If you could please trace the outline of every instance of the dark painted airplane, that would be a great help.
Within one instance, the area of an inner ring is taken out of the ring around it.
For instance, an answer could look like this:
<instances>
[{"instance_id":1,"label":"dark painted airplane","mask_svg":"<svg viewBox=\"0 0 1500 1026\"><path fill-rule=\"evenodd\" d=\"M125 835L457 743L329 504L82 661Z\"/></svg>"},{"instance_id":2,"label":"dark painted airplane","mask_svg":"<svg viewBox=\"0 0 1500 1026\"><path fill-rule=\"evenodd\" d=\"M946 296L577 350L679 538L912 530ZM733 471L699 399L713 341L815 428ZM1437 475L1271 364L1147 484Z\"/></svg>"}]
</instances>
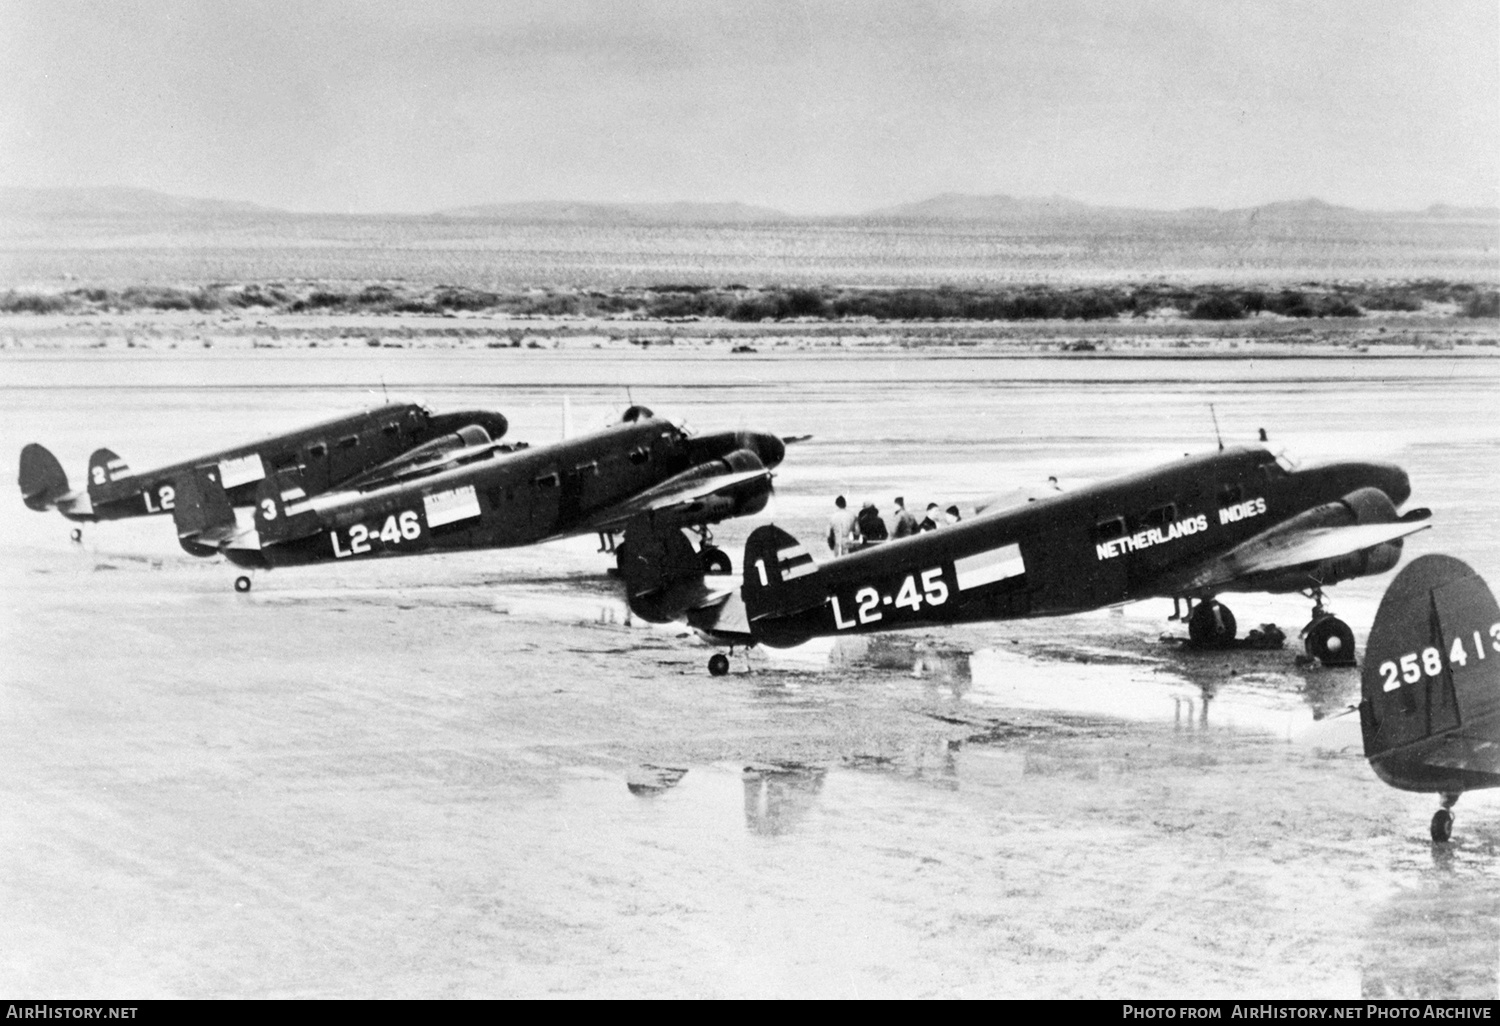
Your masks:
<instances>
[{"instance_id":1,"label":"dark painted airplane","mask_svg":"<svg viewBox=\"0 0 1500 1026\"><path fill-rule=\"evenodd\" d=\"M1341 462L1297 470L1262 448L1230 448L1011 507L819 564L791 535L772 524L758 528L747 541L741 585L704 577L679 533L653 526L647 516L629 526L630 545L620 564L633 612L657 623L683 619L707 638L730 645L792 646L812 637L966 622L1068 614L1153 597L1187 600L1189 636L1203 646L1231 644L1237 630L1232 613L1214 597L1228 591L1302 592L1315 601L1313 617L1304 632L1307 652L1325 663L1353 664L1354 638L1348 626L1323 610L1322 589L1339 581L1389 570L1399 559L1403 537L1424 528L1427 509L1397 513L1411 492L1404 470L1385 463ZM728 659L720 653L710 663L711 673L727 673Z\"/></svg>"},{"instance_id":2,"label":"dark painted airplane","mask_svg":"<svg viewBox=\"0 0 1500 1026\"><path fill-rule=\"evenodd\" d=\"M25 505L38 511L55 508L70 520L88 522L173 513L185 482L200 468L212 467L230 503L251 504L263 479L295 466L306 493L316 495L381 465L427 459L437 453L499 439L508 428L505 416L491 411L469 411L435 414L416 404L394 404L333 419L246 445L234 447L145 472L133 473L118 455L102 447L90 457L86 490L72 490L63 468L50 451L35 442L22 448L19 481ZM186 551L203 557L217 552L216 546L184 533L180 538Z\"/></svg>"},{"instance_id":3,"label":"dark painted airplane","mask_svg":"<svg viewBox=\"0 0 1500 1026\"><path fill-rule=\"evenodd\" d=\"M260 481L253 502L253 526L240 524L214 464L202 466L183 484L174 513L181 536L213 540L229 561L246 568L268 568L445 551L519 546L579 534L599 533L606 552L631 518L649 512L658 525L697 530L703 547L692 553L698 570L725 574L730 568L728 555L710 545L709 524L763 510L772 491L771 471L785 456L785 442L775 435L740 431L696 435L640 406L631 406L619 422L601 431L540 447L486 441L414 461L403 459L371 469L319 495L308 492L295 465ZM250 588L248 576L236 580L237 591ZM628 533L621 547L634 544Z\"/></svg>"},{"instance_id":4,"label":"dark painted airplane","mask_svg":"<svg viewBox=\"0 0 1500 1026\"><path fill-rule=\"evenodd\" d=\"M1453 824L1452 807L1464 791L1500 786L1500 608L1485 582L1466 564L1447 555L1420 556L1400 572L1386 591L1370 634L1363 673L1360 712L1365 754L1376 774L1389 785L1405 790L1441 794L1441 807L1430 822L1433 842L1448 842Z\"/></svg>"}]
</instances>

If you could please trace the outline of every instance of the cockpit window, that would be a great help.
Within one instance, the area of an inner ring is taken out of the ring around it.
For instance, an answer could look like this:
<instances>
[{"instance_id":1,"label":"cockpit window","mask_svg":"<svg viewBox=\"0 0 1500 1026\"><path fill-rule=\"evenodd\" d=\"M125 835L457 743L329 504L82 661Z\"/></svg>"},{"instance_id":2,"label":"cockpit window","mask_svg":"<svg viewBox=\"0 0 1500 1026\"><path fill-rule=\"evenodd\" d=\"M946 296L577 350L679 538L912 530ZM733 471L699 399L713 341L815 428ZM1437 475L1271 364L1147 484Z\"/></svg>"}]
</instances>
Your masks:
<instances>
[{"instance_id":1,"label":"cockpit window","mask_svg":"<svg viewBox=\"0 0 1500 1026\"><path fill-rule=\"evenodd\" d=\"M1295 472L1301 464L1302 461L1293 457L1287 450L1283 450L1275 456L1275 461L1282 471L1289 473Z\"/></svg>"},{"instance_id":2,"label":"cockpit window","mask_svg":"<svg viewBox=\"0 0 1500 1026\"><path fill-rule=\"evenodd\" d=\"M649 461L650 457L650 449L643 446L630 450L629 455L630 462L635 465L642 465Z\"/></svg>"}]
</instances>

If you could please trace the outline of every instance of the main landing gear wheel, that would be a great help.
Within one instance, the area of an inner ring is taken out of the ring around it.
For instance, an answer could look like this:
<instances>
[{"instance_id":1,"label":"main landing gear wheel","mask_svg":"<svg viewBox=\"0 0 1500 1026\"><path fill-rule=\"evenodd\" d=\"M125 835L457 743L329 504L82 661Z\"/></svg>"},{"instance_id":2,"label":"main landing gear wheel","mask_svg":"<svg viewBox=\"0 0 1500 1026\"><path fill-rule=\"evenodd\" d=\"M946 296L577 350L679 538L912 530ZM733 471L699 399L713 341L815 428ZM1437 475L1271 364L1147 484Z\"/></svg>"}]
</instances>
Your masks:
<instances>
[{"instance_id":1,"label":"main landing gear wheel","mask_svg":"<svg viewBox=\"0 0 1500 1026\"><path fill-rule=\"evenodd\" d=\"M1189 639L1195 644L1208 646L1228 644L1234 640L1237 632L1237 624L1231 611L1225 606L1213 600L1205 600L1197 603L1188 619Z\"/></svg>"},{"instance_id":2,"label":"main landing gear wheel","mask_svg":"<svg viewBox=\"0 0 1500 1026\"><path fill-rule=\"evenodd\" d=\"M713 676L722 676L728 674L730 667L729 657L722 653L717 653L712 656L708 662L708 667L709 673Z\"/></svg>"},{"instance_id":3,"label":"main landing gear wheel","mask_svg":"<svg viewBox=\"0 0 1500 1026\"><path fill-rule=\"evenodd\" d=\"M1355 666L1355 644L1353 632L1342 620L1329 614L1314 619L1304 631L1305 649L1307 655L1318 660L1325 666Z\"/></svg>"},{"instance_id":4,"label":"main landing gear wheel","mask_svg":"<svg viewBox=\"0 0 1500 1026\"><path fill-rule=\"evenodd\" d=\"M708 546L700 550L699 555L705 574L717 574L726 575L732 573L732 561L728 554L716 547Z\"/></svg>"},{"instance_id":5,"label":"main landing gear wheel","mask_svg":"<svg viewBox=\"0 0 1500 1026\"><path fill-rule=\"evenodd\" d=\"M1453 813L1448 809L1439 809L1432 819L1430 830L1432 841L1436 843L1446 843L1450 841L1454 819Z\"/></svg>"},{"instance_id":6,"label":"main landing gear wheel","mask_svg":"<svg viewBox=\"0 0 1500 1026\"><path fill-rule=\"evenodd\" d=\"M250 591L252 586L252 580L247 576L242 575L236 578L234 582L234 591L241 593L245 593Z\"/></svg>"}]
</instances>

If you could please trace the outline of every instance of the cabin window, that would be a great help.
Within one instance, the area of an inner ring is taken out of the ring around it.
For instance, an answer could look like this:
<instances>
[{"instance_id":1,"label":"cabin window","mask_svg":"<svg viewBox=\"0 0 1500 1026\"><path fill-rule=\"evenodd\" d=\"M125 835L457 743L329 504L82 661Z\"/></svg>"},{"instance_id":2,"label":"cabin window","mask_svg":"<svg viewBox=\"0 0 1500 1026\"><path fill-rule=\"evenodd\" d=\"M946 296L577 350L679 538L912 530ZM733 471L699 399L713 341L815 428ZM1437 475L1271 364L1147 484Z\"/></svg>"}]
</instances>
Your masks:
<instances>
[{"instance_id":1,"label":"cabin window","mask_svg":"<svg viewBox=\"0 0 1500 1026\"><path fill-rule=\"evenodd\" d=\"M1230 483L1220 487L1217 498L1218 504L1221 508L1238 504L1243 501L1243 487L1237 483Z\"/></svg>"},{"instance_id":2,"label":"cabin window","mask_svg":"<svg viewBox=\"0 0 1500 1026\"><path fill-rule=\"evenodd\" d=\"M392 436L398 435L400 431L400 425L396 422L391 422L382 426L381 430L385 435Z\"/></svg>"},{"instance_id":3,"label":"cabin window","mask_svg":"<svg viewBox=\"0 0 1500 1026\"><path fill-rule=\"evenodd\" d=\"M555 470L546 474L538 476L534 479L534 483L537 487L544 488L554 488L559 486L559 475Z\"/></svg>"},{"instance_id":4,"label":"cabin window","mask_svg":"<svg viewBox=\"0 0 1500 1026\"><path fill-rule=\"evenodd\" d=\"M358 435L350 435L338 440L337 447L341 449L350 449L358 446L360 440Z\"/></svg>"},{"instance_id":5,"label":"cabin window","mask_svg":"<svg viewBox=\"0 0 1500 1026\"><path fill-rule=\"evenodd\" d=\"M274 470L279 470L294 466L297 462L297 454L294 452L281 452L275 454L270 457L270 464Z\"/></svg>"},{"instance_id":6,"label":"cabin window","mask_svg":"<svg viewBox=\"0 0 1500 1026\"><path fill-rule=\"evenodd\" d=\"M577 475L582 476L593 476L598 474L598 461L588 461L590 462L580 463L574 468Z\"/></svg>"},{"instance_id":7,"label":"cabin window","mask_svg":"<svg viewBox=\"0 0 1500 1026\"><path fill-rule=\"evenodd\" d=\"M638 466L647 463L650 459L650 450L645 447L638 447L631 450L628 455L629 461L634 465Z\"/></svg>"},{"instance_id":8,"label":"cabin window","mask_svg":"<svg viewBox=\"0 0 1500 1026\"><path fill-rule=\"evenodd\" d=\"M1177 519L1176 503L1169 503L1147 511L1140 519L1139 523L1142 528L1165 528Z\"/></svg>"},{"instance_id":9,"label":"cabin window","mask_svg":"<svg viewBox=\"0 0 1500 1026\"><path fill-rule=\"evenodd\" d=\"M309 456L313 458L321 458L326 455L327 449L326 444L322 443L317 443L310 446L307 451Z\"/></svg>"},{"instance_id":10,"label":"cabin window","mask_svg":"<svg viewBox=\"0 0 1500 1026\"><path fill-rule=\"evenodd\" d=\"M1119 516L1098 521L1094 530L1096 540L1106 541L1121 537L1125 534L1125 520Z\"/></svg>"}]
</instances>

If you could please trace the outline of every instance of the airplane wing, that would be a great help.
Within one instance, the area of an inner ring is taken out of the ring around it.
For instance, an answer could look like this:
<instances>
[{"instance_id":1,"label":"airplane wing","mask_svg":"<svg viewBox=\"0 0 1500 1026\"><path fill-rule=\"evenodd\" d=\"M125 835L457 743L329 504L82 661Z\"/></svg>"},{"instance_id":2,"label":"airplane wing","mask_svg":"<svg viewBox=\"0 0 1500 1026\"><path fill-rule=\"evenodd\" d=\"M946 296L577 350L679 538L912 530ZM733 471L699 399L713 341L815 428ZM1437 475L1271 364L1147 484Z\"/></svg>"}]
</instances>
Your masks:
<instances>
[{"instance_id":1,"label":"airplane wing","mask_svg":"<svg viewBox=\"0 0 1500 1026\"><path fill-rule=\"evenodd\" d=\"M1315 564L1349 555L1408 536L1432 526L1426 522L1397 521L1385 523L1313 528L1301 531L1271 531L1250 539L1226 553L1193 567L1174 581L1174 590L1182 592L1216 588L1250 576Z\"/></svg>"},{"instance_id":2,"label":"airplane wing","mask_svg":"<svg viewBox=\"0 0 1500 1026\"><path fill-rule=\"evenodd\" d=\"M718 518L734 508L736 500L763 483L766 493L770 491L771 471L761 468L752 470L718 474L685 482L671 481L597 512L580 525L579 531L623 530L630 519L644 513L657 514L657 524L671 523L694 524Z\"/></svg>"},{"instance_id":3,"label":"airplane wing","mask_svg":"<svg viewBox=\"0 0 1500 1026\"><path fill-rule=\"evenodd\" d=\"M509 454L525 446L495 441L487 441L477 444L444 448L440 445L455 435L436 440L428 445L404 454L340 483L339 489L345 491L368 491L421 477L431 476L456 467Z\"/></svg>"}]
</instances>

